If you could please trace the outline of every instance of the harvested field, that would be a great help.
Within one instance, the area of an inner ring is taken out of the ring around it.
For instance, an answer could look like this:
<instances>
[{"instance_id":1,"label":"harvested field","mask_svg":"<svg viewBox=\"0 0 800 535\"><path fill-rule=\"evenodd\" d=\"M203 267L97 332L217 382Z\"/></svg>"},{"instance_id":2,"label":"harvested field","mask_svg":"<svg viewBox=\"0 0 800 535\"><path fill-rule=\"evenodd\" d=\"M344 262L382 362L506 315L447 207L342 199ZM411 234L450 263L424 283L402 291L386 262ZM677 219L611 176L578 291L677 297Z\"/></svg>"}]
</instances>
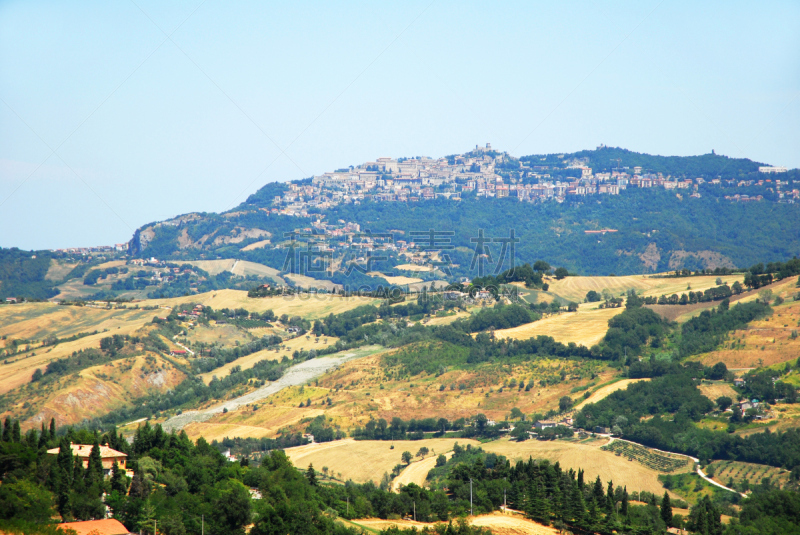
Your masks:
<instances>
[{"instance_id":1,"label":"harvested field","mask_svg":"<svg viewBox=\"0 0 800 535\"><path fill-rule=\"evenodd\" d=\"M595 391L586 399L574 407L576 411L580 409L587 404L592 403L597 403L615 391L625 389L632 383L640 381L650 381L649 377L644 379L625 379L603 386Z\"/></svg>"},{"instance_id":2,"label":"harvested field","mask_svg":"<svg viewBox=\"0 0 800 535\"><path fill-rule=\"evenodd\" d=\"M536 523L517 514L504 514L496 512L491 514L481 515L467 519L471 525L489 528L494 535L551 535L559 533L557 529ZM407 530L413 528L420 529L435 526L437 523L430 523L416 522L412 520L357 519L349 523L353 525L375 531L388 529L394 526Z\"/></svg>"},{"instance_id":3,"label":"harvested field","mask_svg":"<svg viewBox=\"0 0 800 535\"><path fill-rule=\"evenodd\" d=\"M307 340L305 335L284 341L283 346L277 351L274 349L266 349L240 358L212 371L199 375L207 385L214 376L221 379L229 375L232 368L238 366L243 370L250 369L257 363L263 360L280 360L285 357L291 359L294 352L298 350L316 350L325 349L335 344L338 339L333 337L325 337L315 338L311 335Z\"/></svg>"},{"instance_id":4,"label":"harvested field","mask_svg":"<svg viewBox=\"0 0 800 535\"><path fill-rule=\"evenodd\" d=\"M209 273L210 275L215 276L225 271L230 271L236 261L235 259L222 259L218 260L211 260L189 261L182 262L199 268Z\"/></svg>"},{"instance_id":5,"label":"harvested field","mask_svg":"<svg viewBox=\"0 0 800 535\"><path fill-rule=\"evenodd\" d=\"M703 384L698 385L698 388L702 394L712 401L716 401L719 397L726 396L735 401L737 399L738 393L729 383L721 382L717 382L709 383L703 382Z\"/></svg>"},{"instance_id":6,"label":"harvested field","mask_svg":"<svg viewBox=\"0 0 800 535\"><path fill-rule=\"evenodd\" d=\"M260 240L262 241L255 242L248 245L241 249L241 251L249 251L265 247L265 246L270 244L270 240Z\"/></svg>"},{"instance_id":7,"label":"harvested field","mask_svg":"<svg viewBox=\"0 0 800 535\"><path fill-rule=\"evenodd\" d=\"M558 461L563 469L585 469L587 482L593 480L599 475L602 481L613 480L616 486L627 486L629 492L635 490L652 492L658 495L664 492L663 486L658 480L659 472L600 449L605 442L597 441L592 445L560 440L552 441L529 440L522 442L516 442L504 439L480 445L486 451L504 455L513 463L519 460L527 461L531 457L535 459L547 459L553 462Z\"/></svg>"},{"instance_id":8,"label":"harvested field","mask_svg":"<svg viewBox=\"0 0 800 535\"><path fill-rule=\"evenodd\" d=\"M589 347L599 342L605 334L608 328L608 320L623 311L622 307L605 309L591 308L582 305L577 312L557 314L532 323L521 325L517 327L495 331L495 337L500 338L527 339L541 335L551 336L557 341L565 344L572 342Z\"/></svg>"},{"instance_id":9,"label":"harvested field","mask_svg":"<svg viewBox=\"0 0 800 535\"><path fill-rule=\"evenodd\" d=\"M422 279L418 278L402 276L391 276L378 272L371 272L366 274L375 277L381 277L391 284L400 286L410 284L422 282Z\"/></svg>"},{"instance_id":10,"label":"harvested field","mask_svg":"<svg viewBox=\"0 0 800 535\"><path fill-rule=\"evenodd\" d=\"M295 285L305 289L315 289L331 291L335 289L341 289L342 286L327 280L319 280L304 275L294 274L289 274L284 276L288 280L292 281Z\"/></svg>"},{"instance_id":11,"label":"harvested field","mask_svg":"<svg viewBox=\"0 0 800 535\"><path fill-rule=\"evenodd\" d=\"M700 291L717 286L716 282L717 276L702 276L682 278L667 278L650 275L630 275L632 276L609 277L567 277L561 280L554 280L550 281L549 291L571 301L579 303L583 301L588 291L593 290L599 293L605 288L615 296L620 296L630 289L634 289L644 295L659 296L663 294L670 295L674 293L682 293L687 291L687 285L691 285L692 291ZM730 285L734 282L743 280L743 275L729 275L719 277Z\"/></svg>"},{"instance_id":12,"label":"harvested field","mask_svg":"<svg viewBox=\"0 0 800 535\"><path fill-rule=\"evenodd\" d=\"M417 460L409 464L392 482L392 488L395 492L402 486L407 486L412 482L424 488L428 473L435 467L437 458L441 453L429 456L423 459ZM444 455L449 459L453 455L451 450Z\"/></svg>"},{"instance_id":13,"label":"harvested field","mask_svg":"<svg viewBox=\"0 0 800 535\"><path fill-rule=\"evenodd\" d=\"M366 304L379 304L379 300L366 297L343 297L326 294L308 294L292 295L258 298L248 298L245 291L227 289L176 298L147 300L139 303L143 306L148 305L162 305L172 307L187 303L197 303L217 309L226 308L243 308L251 312L263 312L270 309L278 316L285 314L292 316L300 316L307 319L316 319L324 317L330 314L338 314Z\"/></svg>"},{"instance_id":14,"label":"harvested field","mask_svg":"<svg viewBox=\"0 0 800 535\"><path fill-rule=\"evenodd\" d=\"M231 271L235 275L245 277L251 275L267 278L273 278L280 282L279 270L270 267L263 264L241 260L237 260Z\"/></svg>"},{"instance_id":15,"label":"harvested field","mask_svg":"<svg viewBox=\"0 0 800 535\"><path fill-rule=\"evenodd\" d=\"M351 439L305 445L286 449L286 453L296 467L305 469L311 463L318 469L326 466L335 473L342 473L341 479L345 481L351 479L356 482L374 481L378 485L384 473L390 472L395 465L402 464L401 456L404 451L409 451L413 455L422 447L426 447L437 455L452 450L454 443L478 445L477 441L466 439L454 439L442 438L410 441L395 441L393 450L391 441L358 441Z\"/></svg>"}]
</instances>

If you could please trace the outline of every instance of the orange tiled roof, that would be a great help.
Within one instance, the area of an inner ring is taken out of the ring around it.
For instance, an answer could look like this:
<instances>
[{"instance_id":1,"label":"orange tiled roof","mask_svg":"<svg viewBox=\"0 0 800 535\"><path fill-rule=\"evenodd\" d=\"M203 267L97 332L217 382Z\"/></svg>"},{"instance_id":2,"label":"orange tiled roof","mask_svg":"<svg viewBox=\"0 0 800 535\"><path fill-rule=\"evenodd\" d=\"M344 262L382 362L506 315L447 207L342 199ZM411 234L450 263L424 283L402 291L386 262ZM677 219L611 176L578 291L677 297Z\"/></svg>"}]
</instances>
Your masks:
<instances>
[{"instance_id":1,"label":"orange tiled roof","mask_svg":"<svg viewBox=\"0 0 800 535\"><path fill-rule=\"evenodd\" d=\"M114 519L104 519L99 520L76 522L61 523L57 527L64 530L69 529L75 530L78 535L107 535L127 535L129 532L122 523Z\"/></svg>"}]
</instances>

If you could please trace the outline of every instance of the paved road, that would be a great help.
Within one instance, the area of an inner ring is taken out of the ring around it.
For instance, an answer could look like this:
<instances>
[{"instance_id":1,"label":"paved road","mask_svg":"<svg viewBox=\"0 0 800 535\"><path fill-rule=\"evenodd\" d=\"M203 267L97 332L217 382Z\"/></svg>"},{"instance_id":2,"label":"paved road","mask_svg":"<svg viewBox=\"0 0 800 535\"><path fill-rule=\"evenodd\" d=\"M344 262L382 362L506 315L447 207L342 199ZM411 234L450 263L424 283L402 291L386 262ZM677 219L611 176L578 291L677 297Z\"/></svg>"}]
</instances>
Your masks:
<instances>
[{"instance_id":1,"label":"paved road","mask_svg":"<svg viewBox=\"0 0 800 535\"><path fill-rule=\"evenodd\" d=\"M331 369L360 355L356 351L344 354L327 356L305 361L289 368L280 379L247 394L200 411L188 411L167 420L162 426L165 431L179 430L190 423L207 421L217 414L222 413L225 409L231 411L248 404L258 401L278 392L286 387L304 384L310 380L322 375Z\"/></svg>"}]
</instances>

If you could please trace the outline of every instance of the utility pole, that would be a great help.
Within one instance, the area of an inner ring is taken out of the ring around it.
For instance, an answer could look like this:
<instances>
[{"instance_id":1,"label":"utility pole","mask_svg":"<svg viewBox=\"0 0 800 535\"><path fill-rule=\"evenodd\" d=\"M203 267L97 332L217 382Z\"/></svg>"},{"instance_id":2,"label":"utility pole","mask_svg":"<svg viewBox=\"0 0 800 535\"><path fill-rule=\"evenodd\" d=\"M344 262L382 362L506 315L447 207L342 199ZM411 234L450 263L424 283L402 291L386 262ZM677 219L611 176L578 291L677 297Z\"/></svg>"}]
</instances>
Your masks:
<instances>
[{"instance_id":1,"label":"utility pole","mask_svg":"<svg viewBox=\"0 0 800 535\"><path fill-rule=\"evenodd\" d=\"M416 518L415 505L415 501L413 501L413 517L415 522L416 522Z\"/></svg>"},{"instance_id":2,"label":"utility pole","mask_svg":"<svg viewBox=\"0 0 800 535\"><path fill-rule=\"evenodd\" d=\"M347 514L349 517L349 496L347 496Z\"/></svg>"},{"instance_id":3,"label":"utility pole","mask_svg":"<svg viewBox=\"0 0 800 535\"><path fill-rule=\"evenodd\" d=\"M473 494L472 487L473 483L471 477L470 479L470 516L474 516L473 513Z\"/></svg>"},{"instance_id":4,"label":"utility pole","mask_svg":"<svg viewBox=\"0 0 800 535\"><path fill-rule=\"evenodd\" d=\"M507 514L507 510L506 489L504 489L504 514Z\"/></svg>"},{"instance_id":5,"label":"utility pole","mask_svg":"<svg viewBox=\"0 0 800 535\"><path fill-rule=\"evenodd\" d=\"M204 535L204 515L201 515L201 535Z\"/></svg>"},{"instance_id":6,"label":"utility pole","mask_svg":"<svg viewBox=\"0 0 800 535\"><path fill-rule=\"evenodd\" d=\"M158 520L154 519L154 535L157 535L157 521Z\"/></svg>"}]
</instances>

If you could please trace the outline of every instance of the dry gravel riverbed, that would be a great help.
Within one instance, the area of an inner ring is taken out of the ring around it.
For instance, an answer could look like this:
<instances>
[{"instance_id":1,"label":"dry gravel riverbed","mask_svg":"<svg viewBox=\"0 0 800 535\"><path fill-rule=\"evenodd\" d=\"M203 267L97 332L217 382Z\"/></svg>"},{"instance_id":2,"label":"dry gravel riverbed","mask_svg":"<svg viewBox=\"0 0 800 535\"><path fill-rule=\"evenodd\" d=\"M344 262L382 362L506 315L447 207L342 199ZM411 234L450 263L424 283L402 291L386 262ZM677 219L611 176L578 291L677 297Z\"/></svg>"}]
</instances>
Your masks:
<instances>
[{"instance_id":1,"label":"dry gravel riverbed","mask_svg":"<svg viewBox=\"0 0 800 535\"><path fill-rule=\"evenodd\" d=\"M254 391L239 397L200 411L188 411L170 418L162 426L165 431L179 430L193 422L203 422L226 410L231 411L248 404L258 401L276 393L287 387L301 385L337 367L347 361L373 354L384 348L380 346L369 346L305 361L289 368L281 378Z\"/></svg>"}]
</instances>

